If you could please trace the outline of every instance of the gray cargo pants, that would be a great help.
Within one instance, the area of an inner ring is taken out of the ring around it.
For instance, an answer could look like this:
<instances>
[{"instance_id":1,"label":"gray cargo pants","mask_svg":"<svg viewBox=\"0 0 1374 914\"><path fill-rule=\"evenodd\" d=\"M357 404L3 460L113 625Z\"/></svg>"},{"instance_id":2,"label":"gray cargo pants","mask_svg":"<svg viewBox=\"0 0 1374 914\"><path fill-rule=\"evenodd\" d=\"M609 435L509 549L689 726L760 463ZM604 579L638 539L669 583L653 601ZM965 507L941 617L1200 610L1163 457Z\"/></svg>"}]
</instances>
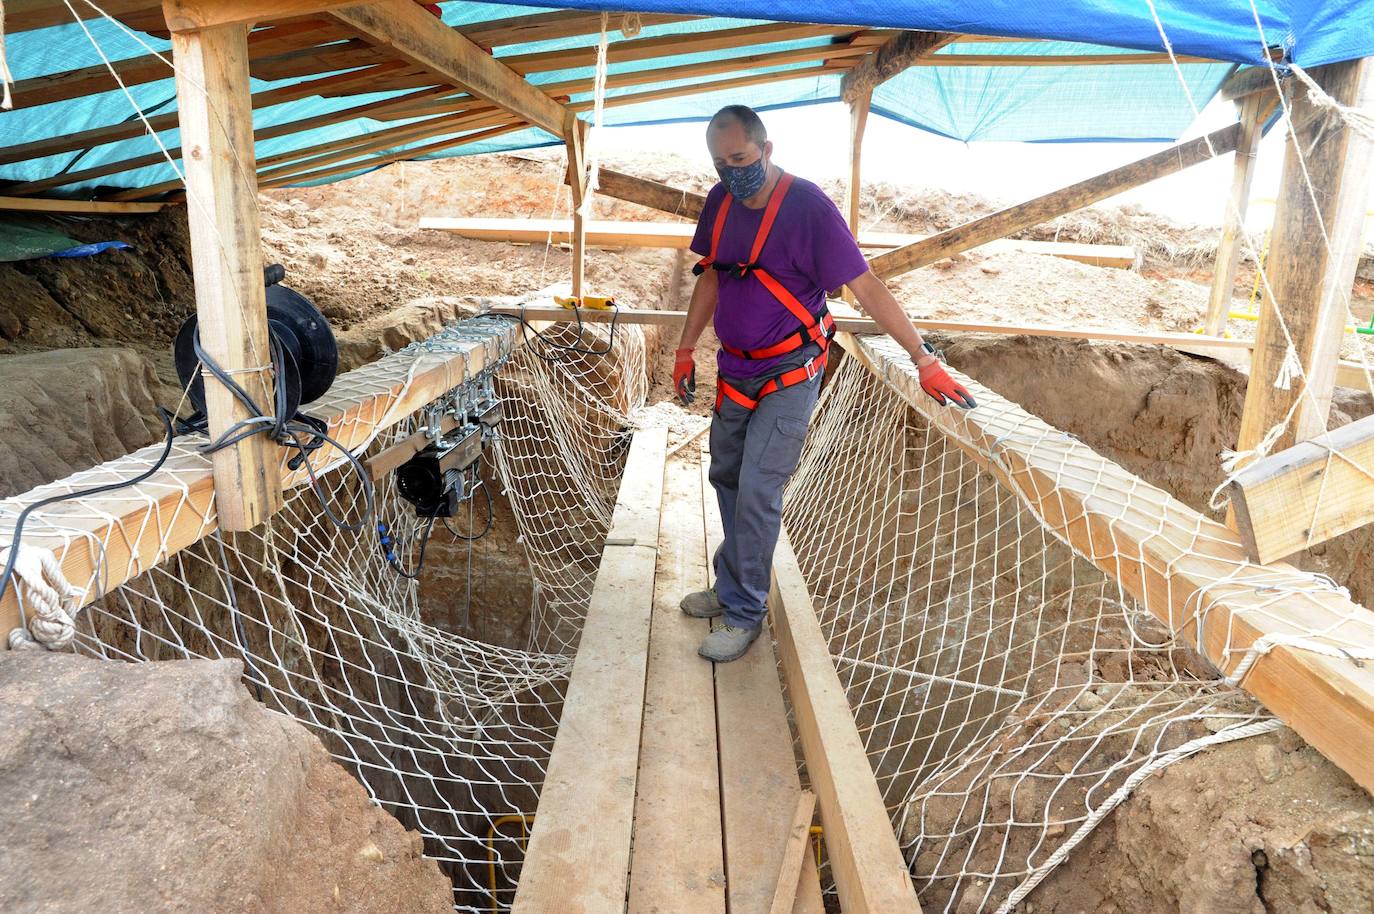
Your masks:
<instances>
[{"instance_id":1,"label":"gray cargo pants","mask_svg":"<svg viewBox=\"0 0 1374 914\"><path fill-rule=\"evenodd\" d=\"M823 381L820 372L812 379L769 394L751 411L726 398L713 416L710 431L711 462L709 479L717 494L725 537L714 558L717 597L724 608L725 623L735 627L754 627L766 616L774 550L779 537L784 487L798 464L807 429ZM750 398L774 375L800 365L820 351L813 343L789 355L779 367L754 379L729 379L731 385Z\"/></svg>"}]
</instances>

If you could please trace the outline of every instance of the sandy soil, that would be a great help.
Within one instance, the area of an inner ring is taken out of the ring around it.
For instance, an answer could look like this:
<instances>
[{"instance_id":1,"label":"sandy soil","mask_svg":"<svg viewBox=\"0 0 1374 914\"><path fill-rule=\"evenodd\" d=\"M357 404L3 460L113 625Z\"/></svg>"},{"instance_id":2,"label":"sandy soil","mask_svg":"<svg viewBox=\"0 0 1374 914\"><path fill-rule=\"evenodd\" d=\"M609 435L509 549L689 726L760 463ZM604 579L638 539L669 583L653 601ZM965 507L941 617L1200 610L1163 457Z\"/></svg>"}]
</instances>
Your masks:
<instances>
[{"instance_id":1,"label":"sandy soil","mask_svg":"<svg viewBox=\"0 0 1374 914\"><path fill-rule=\"evenodd\" d=\"M476 242L417 228L421 214L556 217L567 214L560 153L401 164L335 186L271 191L262 199L267 258L287 264L288 282L314 299L338 329L346 368L431 333L470 296L523 294L566 277L569 254L556 246ZM84 241L122 237L136 248L86 261L38 261L0 267L0 424L28 428L62 459L47 462L17 447L0 454L0 490L16 491L97 462L156 437L156 423L136 418L155 402L173 405L177 396L167 348L178 325L193 309L184 226L174 214L148 219L39 220ZM1094 837L1091 851L1073 858L1024 911L1130 910L1353 911L1335 888L1314 877L1271 882L1275 895L1247 888L1260 907L1196 907L1186 879L1208 885L1206 898L1222 897L1237 873L1206 862L1244 854L1259 882L1318 847L1335 847L1370 808L1369 798L1293 736L1278 763L1292 789L1281 795L1270 778L1274 764L1241 764L1260 749L1251 742L1179 763ZM1002 339L941 337L951 363L1200 510L1219 480L1219 451L1235 442L1244 380L1222 365L1164 350L1023 338ZM1142 210L1107 207L1068 217L1025 236L1137 244L1145 260L1142 271L1104 269L1029 254L967 255L905 277L895 287L913 316L1120 328L1195 329L1205 306L1214 229L1178 226ZM529 581L508 509L498 497L496 530L471 553L476 583L468 613L466 544L437 541L434 579L422 593L426 615L433 622L501 643L521 642L517 613L529 604ZM590 286L633 307L685 308L691 284L685 256L665 251L591 252L587 261ZM996 208L997 203L925 189L879 186L865 189L865 223L873 227L918 232L939 230ZM671 401L672 338L652 359L650 400L635 421L671 427L670 447L704 428L713 392L712 339L702 342L696 403L684 408ZM1365 568L1373 537L1353 535L1332 541L1301 560L1347 584L1358 599L1374 603L1374 572ZM704 191L712 179L667 155L606 164ZM621 219L660 219L661 215L622 202L598 200L598 216ZM1335 422L1371 413L1368 397L1338 396ZM1373 272L1357 286L1356 313L1366 317L1374 308ZM1214 817L1173 809L1201 795ZM1243 268L1235 290L1242 306L1252 283ZM1353 886L1347 871L1332 863L1324 872ZM1232 334L1253 333L1253 323L1232 321ZM1346 855L1366 867L1369 853Z\"/></svg>"}]
</instances>

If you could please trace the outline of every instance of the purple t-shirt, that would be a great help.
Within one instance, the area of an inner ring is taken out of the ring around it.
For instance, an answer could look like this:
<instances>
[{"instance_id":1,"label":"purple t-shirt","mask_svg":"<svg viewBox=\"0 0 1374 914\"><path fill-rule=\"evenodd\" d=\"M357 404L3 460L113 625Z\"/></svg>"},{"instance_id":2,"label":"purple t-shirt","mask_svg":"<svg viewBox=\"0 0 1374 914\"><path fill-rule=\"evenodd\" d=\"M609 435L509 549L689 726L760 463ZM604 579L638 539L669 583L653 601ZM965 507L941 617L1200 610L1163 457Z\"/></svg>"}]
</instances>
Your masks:
<instances>
[{"instance_id":1,"label":"purple t-shirt","mask_svg":"<svg viewBox=\"0 0 1374 914\"><path fill-rule=\"evenodd\" d=\"M820 188L808 181L794 177L759 259L760 264L813 314L819 314L828 291L836 289L864 273L869 268L839 210ZM719 340L736 348L748 350L771 346L798 329L798 321L753 275L741 279L718 271L719 297L713 324ZM722 263L747 262L765 208L750 209L736 199L730 205L716 258ZM702 257L708 255L717 212L727 192L720 182L709 193L690 248ZM720 350L717 369L723 375L747 379L767 372L787 356L758 360L745 359Z\"/></svg>"}]
</instances>

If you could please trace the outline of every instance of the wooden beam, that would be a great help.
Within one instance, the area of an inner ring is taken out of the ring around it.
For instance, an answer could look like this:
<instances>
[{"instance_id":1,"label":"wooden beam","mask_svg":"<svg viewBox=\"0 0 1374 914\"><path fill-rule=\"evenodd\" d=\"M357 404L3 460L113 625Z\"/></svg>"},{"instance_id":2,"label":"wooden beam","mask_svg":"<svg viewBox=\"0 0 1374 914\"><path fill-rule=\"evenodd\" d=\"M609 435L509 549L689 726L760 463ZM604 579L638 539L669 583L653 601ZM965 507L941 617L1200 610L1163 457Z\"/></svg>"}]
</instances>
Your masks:
<instances>
[{"instance_id":1,"label":"wooden beam","mask_svg":"<svg viewBox=\"0 0 1374 914\"><path fill-rule=\"evenodd\" d=\"M714 665L723 827L727 873L727 901L730 914L770 914L787 854L801 791L796 759L772 641L765 633L747 654L732 663ZM723 538L718 499L709 482L710 455L704 442L700 469L705 513L707 556L713 556Z\"/></svg>"},{"instance_id":2,"label":"wooden beam","mask_svg":"<svg viewBox=\"0 0 1374 914\"><path fill-rule=\"evenodd\" d=\"M1105 66L1171 65L1175 62L1182 64L1218 64L1218 60L1187 55L1175 55L1171 57L1168 53L1141 53L1137 54L1052 54L1048 55L948 54L935 54L913 61L909 66L922 67L995 67L1008 68L1031 67Z\"/></svg>"},{"instance_id":3,"label":"wooden beam","mask_svg":"<svg viewBox=\"0 0 1374 914\"><path fill-rule=\"evenodd\" d=\"M1235 278L1241 256L1240 235L1243 230L1256 158L1264 122L1274 105L1260 95L1249 95L1239 104L1239 119L1241 134L1236 147L1231 190L1223 220L1223 226L1215 262L1213 278L1203 332L1210 336L1220 336L1225 327L1234 294Z\"/></svg>"},{"instance_id":4,"label":"wooden beam","mask_svg":"<svg viewBox=\"0 0 1374 914\"><path fill-rule=\"evenodd\" d=\"M410 160L505 135L524 128L524 123L509 123L427 144L366 159L309 171L297 171L260 182L260 188L266 189L321 180L338 175L359 172L403 160Z\"/></svg>"},{"instance_id":5,"label":"wooden beam","mask_svg":"<svg viewBox=\"0 0 1374 914\"><path fill-rule=\"evenodd\" d=\"M54 552L65 577L84 592L78 603L84 606L221 528L216 513L214 474L210 459L197 449L198 440L179 439L171 458L155 475L137 486L126 487L85 502L64 502L39 510L23 535L25 543ZM446 340L442 348L394 353L339 377L330 391L311 405L310 413L328 423L329 435L350 451L357 448L495 362L517 343L516 323L489 346L473 340ZM12 539L13 520L24 506L59 493L134 477L155 461L163 446L160 442L85 472L1 501L0 544ZM0 634L18 625L19 612L12 587L0 601ZM308 483L309 475L304 467L282 471L282 483L287 489ZM312 453L311 466L321 473L336 456L327 448Z\"/></svg>"},{"instance_id":6,"label":"wooden beam","mask_svg":"<svg viewBox=\"0 0 1374 914\"><path fill-rule=\"evenodd\" d=\"M63 152L86 149L143 135L149 131L160 132L176 128L177 114L173 112L148 117L146 125L142 119L125 120L118 123L20 144L0 147L0 165L59 154ZM376 82L379 77L407 67L402 61L390 61L375 66L254 93L250 102L255 110L316 95L345 90Z\"/></svg>"},{"instance_id":7,"label":"wooden beam","mask_svg":"<svg viewBox=\"0 0 1374 914\"><path fill-rule=\"evenodd\" d=\"M957 39L957 35L948 33L924 31L903 31L888 41L867 57L841 80L840 97L847 103L853 105L861 96L870 95L877 86L909 67L916 61L936 51Z\"/></svg>"},{"instance_id":8,"label":"wooden beam","mask_svg":"<svg viewBox=\"0 0 1374 914\"><path fill-rule=\"evenodd\" d=\"M815 813L816 799L815 794L805 789L801 794L786 847L771 908L769 914L791 914L798 903L805 860L811 849L810 829Z\"/></svg>"},{"instance_id":9,"label":"wooden beam","mask_svg":"<svg viewBox=\"0 0 1374 914\"><path fill-rule=\"evenodd\" d=\"M553 911L623 912L627 890L645 690L667 431L664 427L634 433L603 557L595 581L561 713L557 735L540 794L536 815L511 914L546 914Z\"/></svg>"},{"instance_id":10,"label":"wooden beam","mask_svg":"<svg viewBox=\"0 0 1374 914\"><path fill-rule=\"evenodd\" d=\"M1257 461L1242 469L1227 487L1239 534L1250 560L1267 564L1319 544L1374 520L1374 436L1374 415L1351 423Z\"/></svg>"},{"instance_id":11,"label":"wooden beam","mask_svg":"<svg viewBox=\"0 0 1374 914\"><path fill-rule=\"evenodd\" d=\"M739 48L795 40L843 35L854 31L853 26L841 26L789 23L766 24L679 34L662 35L608 43L608 60L611 64ZM521 74L568 69L595 65L597 53L595 44L580 47L499 57L502 64Z\"/></svg>"},{"instance_id":12,"label":"wooden beam","mask_svg":"<svg viewBox=\"0 0 1374 914\"><path fill-rule=\"evenodd\" d=\"M698 465L680 458L667 461L658 551L634 821L634 841L629 888L630 912L681 911L697 914L725 914L725 885L713 674L711 665L699 659L695 650L710 629L709 621L685 616L678 604L685 594L707 588L708 578L701 481Z\"/></svg>"},{"instance_id":13,"label":"wooden beam","mask_svg":"<svg viewBox=\"0 0 1374 914\"><path fill-rule=\"evenodd\" d=\"M455 233L472 239L521 243L571 243L571 223L567 220L475 217L474 218L422 217L421 228ZM694 233L694 225L685 223L660 223L599 220L587 223L588 242L594 246L613 247L659 247L687 250ZM1013 251L1049 255L1099 266L1126 268L1133 266L1136 260L1136 250L1128 246L1018 240L998 240L988 244L989 252ZM866 231L859 234L858 242L861 247L891 249L910 244L923 236L902 233Z\"/></svg>"},{"instance_id":14,"label":"wooden beam","mask_svg":"<svg viewBox=\"0 0 1374 914\"><path fill-rule=\"evenodd\" d=\"M40 193L59 187L159 164L170 158L174 160L182 159L185 146L176 146L139 156L57 174L50 177L17 185L7 189L10 194L21 195ZM253 134L254 143L297 133L366 116L435 96L445 91L439 87L413 92L401 97L382 100L258 129ZM127 193L109 194L111 200L147 197L171 188L180 187L182 182L179 177L149 188L135 189ZM269 157L261 161L266 162L276 157Z\"/></svg>"},{"instance_id":15,"label":"wooden beam","mask_svg":"<svg viewBox=\"0 0 1374 914\"><path fill-rule=\"evenodd\" d=\"M1342 656L1336 647L1374 652L1374 616L1339 590L1284 563L1262 566L1249 563L1237 533L1201 515L988 389L954 371L980 404L971 412L940 407L922 391L911 360L888 340L841 335L839 343L1009 490L1019 494L1049 529L1119 584L1138 604L1166 625L1179 643L1194 645L1225 674L1253 659L1241 685L1367 790L1374 790L1374 668ZM1299 637L1329 647L1332 657L1287 641ZM1247 650L1258 643L1275 645L1265 654L1252 658Z\"/></svg>"},{"instance_id":16,"label":"wooden beam","mask_svg":"<svg viewBox=\"0 0 1374 914\"><path fill-rule=\"evenodd\" d=\"M104 0L94 5L83 2L68 5L60 0L5 0L5 34L13 34L101 17L102 12L117 18L128 14L158 8L157 0Z\"/></svg>"},{"instance_id":17,"label":"wooden beam","mask_svg":"<svg viewBox=\"0 0 1374 914\"><path fill-rule=\"evenodd\" d=\"M793 714L812 788L816 791L831 869L845 914L893 914L920 911L913 883L842 685L788 537L784 531L774 552L773 585L769 601L770 615Z\"/></svg>"},{"instance_id":18,"label":"wooden beam","mask_svg":"<svg viewBox=\"0 0 1374 914\"><path fill-rule=\"evenodd\" d=\"M704 209L705 196L670 186L659 182L633 176L603 167L598 170L598 193L695 221Z\"/></svg>"},{"instance_id":19,"label":"wooden beam","mask_svg":"<svg viewBox=\"0 0 1374 914\"><path fill-rule=\"evenodd\" d=\"M523 120L560 137L563 127L563 107L457 31L447 27L410 0L378 0L372 3L335 10L331 15L351 29L437 76L441 80L515 114Z\"/></svg>"},{"instance_id":20,"label":"wooden beam","mask_svg":"<svg viewBox=\"0 0 1374 914\"><path fill-rule=\"evenodd\" d=\"M1276 76L1280 76L1279 85L1288 78L1266 66L1264 67L1249 67L1239 69L1226 79L1220 90L1221 97L1228 100L1237 101L1255 93L1265 93L1270 95L1273 101L1277 102Z\"/></svg>"},{"instance_id":21,"label":"wooden beam","mask_svg":"<svg viewBox=\"0 0 1374 914\"><path fill-rule=\"evenodd\" d=\"M913 318L913 323L923 331L982 333L1013 336L1042 336L1058 338L1128 343L1138 345L1163 345L1207 355L1246 354L1254 343L1241 339L1213 338L1191 333L1122 331L1106 329L1066 328L1043 325L956 321ZM588 323L608 323L614 318L620 324L652 324L679 328L687 315L685 311L621 308L618 312L583 310L579 314L551 303L532 302L522 305L495 305L489 313L514 317L522 316L530 321L582 321ZM841 305L831 302L837 329L844 332L863 334L881 333L881 329L871 318L846 315L840 311Z\"/></svg>"},{"instance_id":22,"label":"wooden beam","mask_svg":"<svg viewBox=\"0 0 1374 914\"><path fill-rule=\"evenodd\" d=\"M163 10L167 27L174 33L178 31L191 31L223 25L238 25L249 26L261 22L322 12L349 4L349 0L234 0L230 4L219 0L163 0Z\"/></svg>"},{"instance_id":23,"label":"wooden beam","mask_svg":"<svg viewBox=\"0 0 1374 914\"><path fill-rule=\"evenodd\" d=\"M581 10L560 9L547 12L487 21L461 27L460 31L472 41L486 48L553 40L600 33L600 13ZM701 17L688 15L640 13L640 25L646 27L694 20ZM624 16L612 19L610 28L618 30L622 28Z\"/></svg>"},{"instance_id":24,"label":"wooden beam","mask_svg":"<svg viewBox=\"0 0 1374 914\"><path fill-rule=\"evenodd\" d=\"M130 214L149 214L159 212L166 204L160 203L114 202L16 197L0 197L0 211L25 211L51 213L125 215Z\"/></svg>"},{"instance_id":25,"label":"wooden beam","mask_svg":"<svg viewBox=\"0 0 1374 914\"><path fill-rule=\"evenodd\" d=\"M1237 451L1252 450L1277 424L1289 423L1272 447L1275 452L1322 433L1326 426L1357 265L1374 160L1374 144L1349 128L1338 114L1312 103L1305 85L1297 84L1290 105L1290 130L1266 267L1268 283L1263 293L1254 356ZM1311 74L1329 96L1342 105L1363 109L1374 107L1374 64L1366 59L1316 68ZM1276 387L1286 362L1290 341L1304 374L1281 389Z\"/></svg>"},{"instance_id":26,"label":"wooden beam","mask_svg":"<svg viewBox=\"0 0 1374 914\"><path fill-rule=\"evenodd\" d=\"M850 114L849 180L847 185L846 202L847 219L853 236L858 239L860 234L861 166L861 155L863 138L871 103L872 91L857 93L849 104Z\"/></svg>"},{"instance_id":27,"label":"wooden beam","mask_svg":"<svg viewBox=\"0 0 1374 914\"><path fill-rule=\"evenodd\" d=\"M848 42L767 52L743 56L732 56L728 59L700 61L663 67L653 67L609 74L606 83L608 89L626 88L646 84L724 74L732 74L788 64L820 60L831 62L853 58L865 52L865 48ZM589 77L537 85L540 90L552 96L588 93L593 90L593 82ZM413 107L392 113L387 117L408 117L445 110L433 103L427 103L422 110ZM614 96L608 99L608 104L614 100Z\"/></svg>"},{"instance_id":28,"label":"wooden beam","mask_svg":"<svg viewBox=\"0 0 1374 914\"><path fill-rule=\"evenodd\" d=\"M186 152L184 172L189 202L187 209L200 345L265 410L272 408L274 383L267 323L260 221L258 209L248 69L247 28L231 25L172 35L180 130ZM271 517L282 506L279 447L262 433L219 450L212 457L219 525L227 531L249 530ZM206 408L212 440L253 415L224 384L205 378Z\"/></svg>"},{"instance_id":29,"label":"wooden beam","mask_svg":"<svg viewBox=\"0 0 1374 914\"><path fill-rule=\"evenodd\" d=\"M1241 124L1235 124L1070 186L964 224L871 259L871 267L880 278L887 279L1028 228L1108 198L1129 189L1171 174L1235 149L1241 133Z\"/></svg>"},{"instance_id":30,"label":"wooden beam","mask_svg":"<svg viewBox=\"0 0 1374 914\"><path fill-rule=\"evenodd\" d=\"M122 85L136 86L173 76L164 54L148 54L70 70L28 78L15 82L12 88L13 103L16 108L32 107L117 89ZM317 24L307 22L287 24L253 32L248 38L247 59L254 60L278 54L288 49L308 49L318 43ZM127 104L121 98L120 107Z\"/></svg>"},{"instance_id":31,"label":"wooden beam","mask_svg":"<svg viewBox=\"0 0 1374 914\"><path fill-rule=\"evenodd\" d=\"M571 231L572 256L571 261L571 296L580 300L584 292L583 285L585 265L586 231L586 220L583 215L582 208L588 192L588 177L585 155L588 126L571 110L565 110L562 136L565 143L567 164L565 180L571 191L572 226Z\"/></svg>"}]
</instances>

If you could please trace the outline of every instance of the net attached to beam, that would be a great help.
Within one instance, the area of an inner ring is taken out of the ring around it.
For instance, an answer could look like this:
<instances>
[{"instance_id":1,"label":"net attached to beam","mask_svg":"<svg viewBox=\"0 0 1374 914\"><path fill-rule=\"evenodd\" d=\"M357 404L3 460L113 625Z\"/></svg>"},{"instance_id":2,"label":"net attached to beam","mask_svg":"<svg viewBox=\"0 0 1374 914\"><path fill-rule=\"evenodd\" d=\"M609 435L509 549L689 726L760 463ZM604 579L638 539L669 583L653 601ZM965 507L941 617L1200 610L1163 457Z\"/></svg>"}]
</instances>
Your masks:
<instances>
[{"instance_id":1,"label":"net attached to beam","mask_svg":"<svg viewBox=\"0 0 1374 914\"><path fill-rule=\"evenodd\" d=\"M797 474L787 490L785 521L868 753L926 912L1010 911L1151 773L1211 745L1276 729L1280 722L1172 632L1184 630L1186 619L1171 616L1167 627L1089 559L1130 566L1129 546L1109 556L1083 554L1052 531L1024 496L995 475L997 446L955 439L914 410L899 392L849 357L824 391ZM1099 468L1062 465L1065 475L1103 473L1096 493L1105 503L1126 504L1156 491L1076 444ZM1058 446L1066 437L996 396L984 403L979 408L1009 415L1005 437L1043 436L1047 445ZM1324 578L1292 572L1268 597L1276 608L1295 593L1337 590ZM878 370L910 364L889 340L871 342ZM1193 537L1193 550L1209 550L1204 536ZM1157 536L1172 535L1162 512ZM1315 629L1308 642L1322 649Z\"/></svg>"},{"instance_id":2,"label":"net attached to beam","mask_svg":"<svg viewBox=\"0 0 1374 914\"><path fill-rule=\"evenodd\" d=\"M607 530L629 439L629 413L645 396L644 335L640 328L561 328L544 336L551 344L574 345L606 355L563 354L535 343L510 351L515 337L507 320L481 317L461 323L411 350L444 352L480 340L505 347L500 360L427 406L378 432L363 456L373 455L436 421L437 414L485 393L499 395L505 417L495 439L495 483L506 490L536 582L532 644L513 646L480 642L428 624L421 618L417 582L399 577L382 558L374 530L343 531L324 518L317 495L304 485L288 491L285 506L268 524L246 533L214 532L105 595L78 615L75 647L81 653L128 662L217 657L243 660L245 684L261 702L302 722L363 784L375 802L424 835L426 852L453 878L456 911L483 912L508 907L556 729L576 639ZM403 561L413 565L422 526L388 474L376 483L377 515L387 523ZM321 474L318 485L336 513L358 518L364 507L357 479L345 465ZM369 388L385 370L373 365L342 377L335 388ZM79 488L111 472L108 465L53 485ZM127 457L115 478L138 472ZM0 523L13 517L8 505L0 504ZM170 513L188 510L183 500Z\"/></svg>"}]
</instances>

